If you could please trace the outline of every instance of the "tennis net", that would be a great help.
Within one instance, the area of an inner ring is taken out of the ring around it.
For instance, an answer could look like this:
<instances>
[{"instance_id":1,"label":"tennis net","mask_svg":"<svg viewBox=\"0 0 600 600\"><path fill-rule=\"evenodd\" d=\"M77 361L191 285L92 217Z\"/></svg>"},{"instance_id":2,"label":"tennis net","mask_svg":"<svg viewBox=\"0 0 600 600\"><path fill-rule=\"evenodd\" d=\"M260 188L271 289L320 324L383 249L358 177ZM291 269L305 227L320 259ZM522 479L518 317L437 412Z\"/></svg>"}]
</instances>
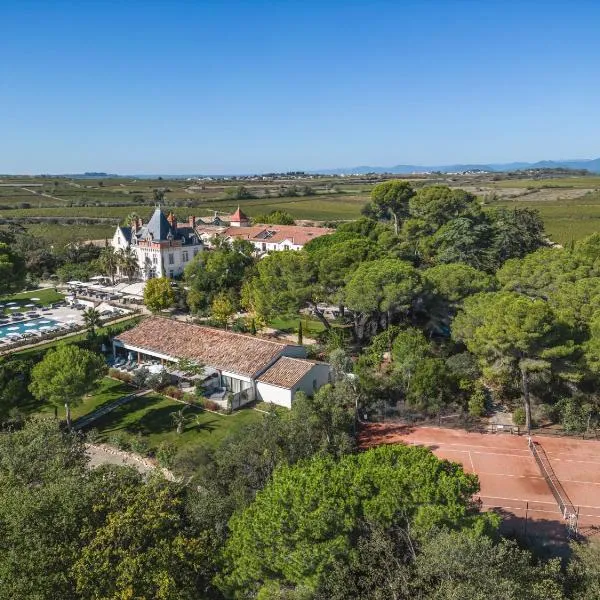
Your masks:
<instances>
[{"instance_id":1,"label":"tennis net","mask_svg":"<svg viewBox=\"0 0 600 600\"><path fill-rule=\"evenodd\" d=\"M567 494L554 472L547 456L541 445L529 438L528 442L529 448L559 507L562 515L565 520L571 521L576 518L576 511Z\"/></svg>"}]
</instances>

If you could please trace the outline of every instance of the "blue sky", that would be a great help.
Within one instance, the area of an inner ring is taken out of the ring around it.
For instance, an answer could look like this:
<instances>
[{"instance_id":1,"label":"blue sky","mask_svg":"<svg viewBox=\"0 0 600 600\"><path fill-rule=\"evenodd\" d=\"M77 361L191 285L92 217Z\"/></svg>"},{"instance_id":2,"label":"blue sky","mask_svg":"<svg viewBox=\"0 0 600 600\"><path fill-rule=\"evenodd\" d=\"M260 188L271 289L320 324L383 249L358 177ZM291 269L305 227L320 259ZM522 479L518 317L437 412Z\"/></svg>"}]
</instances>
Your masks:
<instances>
[{"instance_id":1,"label":"blue sky","mask_svg":"<svg viewBox=\"0 0 600 600\"><path fill-rule=\"evenodd\" d=\"M343 2L329 1L168 2L125 0L119 2L3 0L0 7L0 173L76 172L98 170L120 173L238 173L367 165L476 163L600 156L599 3L582 1L572 3L500 1Z\"/></svg>"}]
</instances>

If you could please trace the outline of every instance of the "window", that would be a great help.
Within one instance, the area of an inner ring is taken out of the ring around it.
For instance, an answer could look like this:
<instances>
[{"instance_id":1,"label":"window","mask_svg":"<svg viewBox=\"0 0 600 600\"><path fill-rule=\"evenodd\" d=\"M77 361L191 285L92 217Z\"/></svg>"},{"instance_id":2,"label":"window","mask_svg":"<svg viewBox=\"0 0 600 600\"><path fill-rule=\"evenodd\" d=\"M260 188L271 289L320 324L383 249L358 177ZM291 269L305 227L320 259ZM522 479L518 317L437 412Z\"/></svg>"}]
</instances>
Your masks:
<instances>
[{"instance_id":1,"label":"window","mask_svg":"<svg viewBox=\"0 0 600 600\"><path fill-rule=\"evenodd\" d=\"M171 268L171 270L169 270L169 277L172 278L174 277L174 272Z\"/></svg>"},{"instance_id":2,"label":"window","mask_svg":"<svg viewBox=\"0 0 600 600\"><path fill-rule=\"evenodd\" d=\"M182 258L183 262L187 262L189 260L189 256L187 251L184 251L182 254Z\"/></svg>"},{"instance_id":3,"label":"window","mask_svg":"<svg viewBox=\"0 0 600 600\"><path fill-rule=\"evenodd\" d=\"M317 389L317 380L315 379L313 379L312 386L314 391L318 390Z\"/></svg>"},{"instance_id":4,"label":"window","mask_svg":"<svg viewBox=\"0 0 600 600\"><path fill-rule=\"evenodd\" d=\"M266 251L267 249L267 244L263 242L262 245L262 251Z\"/></svg>"},{"instance_id":5,"label":"window","mask_svg":"<svg viewBox=\"0 0 600 600\"><path fill-rule=\"evenodd\" d=\"M289 245L285 244L284 246L284 250L288 250L290 249Z\"/></svg>"},{"instance_id":6,"label":"window","mask_svg":"<svg viewBox=\"0 0 600 600\"><path fill-rule=\"evenodd\" d=\"M153 264L158 264L158 258L155 254L152 258Z\"/></svg>"},{"instance_id":7,"label":"window","mask_svg":"<svg viewBox=\"0 0 600 600\"><path fill-rule=\"evenodd\" d=\"M193 254L195 257L198 253L198 249L194 249Z\"/></svg>"},{"instance_id":8,"label":"window","mask_svg":"<svg viewBox=\"0 0 600 600\"><path fill-rule=\"evenodd\" d=\"M174 263L174 255L173 253L169 253L168 258L168 263L169 265L173 265Z\"/></svg>"}]
</instances>

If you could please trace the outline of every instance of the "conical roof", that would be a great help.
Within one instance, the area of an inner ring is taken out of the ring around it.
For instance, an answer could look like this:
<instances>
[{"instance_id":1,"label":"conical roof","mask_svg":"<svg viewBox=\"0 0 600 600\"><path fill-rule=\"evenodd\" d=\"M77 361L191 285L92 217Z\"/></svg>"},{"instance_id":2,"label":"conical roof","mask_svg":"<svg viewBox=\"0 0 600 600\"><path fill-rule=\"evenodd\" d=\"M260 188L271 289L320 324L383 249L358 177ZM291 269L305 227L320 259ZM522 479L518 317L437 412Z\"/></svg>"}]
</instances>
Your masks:
<instances>
[{"instance_id":1,"label":"conical roof","mask_svg":"<svg viewBox=\"0 0 600 600\"><path fill-rule=\"evenodd\" d=\"M249 219L241 210L239 206L238 206L237 210L231 215L230 220L232 222L237 222L248 221Z\"/></svg>"},{"instance_id":2,"label":"conical roof","mask_svg":"<svg viewBox=\"0 0 600 600\"><path fill-rule=\"evenodd\" d=\"M166 240L168 235L172 230L171 226L159 206L155 210L150 220L147 225L147 230L154 240Z\"/></svg>"}]
</instances>

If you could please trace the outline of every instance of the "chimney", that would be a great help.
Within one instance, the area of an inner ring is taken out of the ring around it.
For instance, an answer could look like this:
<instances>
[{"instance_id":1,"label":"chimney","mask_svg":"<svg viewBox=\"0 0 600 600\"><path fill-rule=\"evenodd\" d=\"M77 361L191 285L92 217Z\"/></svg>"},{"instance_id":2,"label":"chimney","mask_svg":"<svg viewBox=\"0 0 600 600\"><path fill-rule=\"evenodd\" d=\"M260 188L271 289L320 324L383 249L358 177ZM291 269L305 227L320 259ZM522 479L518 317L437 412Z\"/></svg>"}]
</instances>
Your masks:
<instances>
[{"instance_id":1,"label":"chimney","mask_svg":"<svg viewBox=\"0 0 600 600\"><path fill-rule=\"evenodd\" d=\"M177 221L175 216L171 211L167 217L167 220L173 229L176 229L177 227Z\"/></svg>"},{"instance_id":2,"label":"chimney","mask_svg":"<svg viewBox=\"0 0 600 600\"><path fill-rule=\"evenodd\" d=\"M188 223L190 227L194 228L196 223L196 217L194 216L188 216Z\"/></svg>"}]
</instances>

